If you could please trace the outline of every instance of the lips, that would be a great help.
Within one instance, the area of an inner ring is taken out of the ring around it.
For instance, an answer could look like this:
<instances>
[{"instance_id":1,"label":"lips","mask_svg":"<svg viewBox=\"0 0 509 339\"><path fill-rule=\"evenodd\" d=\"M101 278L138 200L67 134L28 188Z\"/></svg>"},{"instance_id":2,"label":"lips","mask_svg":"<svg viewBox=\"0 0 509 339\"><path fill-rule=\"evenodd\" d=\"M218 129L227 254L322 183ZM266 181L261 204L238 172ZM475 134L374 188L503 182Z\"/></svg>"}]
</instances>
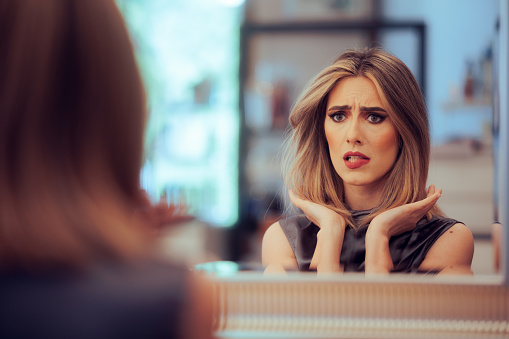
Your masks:
<instances>
[{"instance_id":1,"label":"lips","mask_svg":"<svg viewBox=\"0 0 509 339\"><path fill-rule=\"evenodd\" d=\"M345 153L343 158L345 163L346 167L350 169L355 169L367 164L370 160L370 158L359 152L350 152L352 151Z\"/></svg>"}]
</instances>

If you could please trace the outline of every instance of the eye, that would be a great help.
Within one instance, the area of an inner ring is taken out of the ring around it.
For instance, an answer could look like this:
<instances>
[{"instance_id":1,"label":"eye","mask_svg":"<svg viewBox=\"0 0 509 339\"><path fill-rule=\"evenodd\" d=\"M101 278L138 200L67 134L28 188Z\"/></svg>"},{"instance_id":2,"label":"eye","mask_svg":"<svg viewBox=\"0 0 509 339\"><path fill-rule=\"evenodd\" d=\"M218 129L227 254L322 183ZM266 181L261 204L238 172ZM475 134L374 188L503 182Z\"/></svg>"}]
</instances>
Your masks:
<instances>
[{"instance_id":1,"label":"eye","mask_svg":"<svg viewBox=\"0 0 509 339\"><path fill-rule=\"evenodd\" d=\"M384 121L386 117L382 115L378 114L370 114L367 118L367 120L371 123L376 124L380 123Z\"/></svg>"},{"instance_id":2,"label":"eye","mask_svg":"<svg viewBox=\"0 0 509 339\"><path fill-rule=\"evenodd\" d=\"M335 122L341 122L345 120L346 119L346 115L342 112L335 112L329 115L329 117Z\"/></svg>"}]
</instances>

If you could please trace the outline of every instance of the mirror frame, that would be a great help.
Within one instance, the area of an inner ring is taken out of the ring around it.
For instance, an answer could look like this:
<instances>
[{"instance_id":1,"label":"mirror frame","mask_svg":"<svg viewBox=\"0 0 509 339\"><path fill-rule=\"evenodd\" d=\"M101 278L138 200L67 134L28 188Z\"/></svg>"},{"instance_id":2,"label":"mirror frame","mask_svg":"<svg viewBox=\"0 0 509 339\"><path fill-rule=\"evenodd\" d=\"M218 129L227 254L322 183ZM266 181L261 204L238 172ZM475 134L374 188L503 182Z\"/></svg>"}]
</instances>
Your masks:
<instances>
[{"instance_id":1,"label":"mirror frame","mask_svg":"<svg viewBox=\"0 0 509 339\"><path fill-rule=\"evenodd\" d=\"M500 0L500 15L499 38L499 85L499 131L500 133L498 161L498 184L501 189L498 190L498 209L502 228L508 224L509 218L509 120L509 68L508 64L509 56L509 4L504 0ZM501 271L504 281L504 286L509 287L509 232L502 230L501 257Z\"/></svg>"},{"instance_id":2,"label":"mirror frame","mask_svg":"<svg viewBox=\"0 0 509 339\"><path fill-rule=\"evenodd\" d=\"M265 276L252 272L241 272L233 275L212 277L214 292L214 317L213 328L216 338L400 338L432 338L507 338L509 334L509 288L503 285L500 276L469 277L447 276L424 276L419 279L407 275L367 276L360 274L333 275L319 278L312 274L298 273L281 276Z\"/></svg>"}]
</instances>

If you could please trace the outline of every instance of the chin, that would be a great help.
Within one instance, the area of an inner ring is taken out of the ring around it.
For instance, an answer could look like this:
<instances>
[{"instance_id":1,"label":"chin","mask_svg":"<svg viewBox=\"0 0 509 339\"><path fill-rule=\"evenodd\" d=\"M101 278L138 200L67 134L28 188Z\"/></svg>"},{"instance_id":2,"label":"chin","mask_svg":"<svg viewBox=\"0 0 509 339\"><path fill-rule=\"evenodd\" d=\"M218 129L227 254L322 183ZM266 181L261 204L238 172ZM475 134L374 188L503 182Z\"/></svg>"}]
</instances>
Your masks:
<instances>
[{"instance_id":1,"label":"chin","mask_svg":"<svg viewBox=\"0 0 509 339\"><path fill-rule=\"evenodd\" d=\"M374 181L363 178L354 178L348 176L342 177L344 185L359 186L364 186L372 184Z\"/></svg>"},{"instance_id":2,"label":"chin","mask_svg":"<svg viewBox=\"0 0 509 339\"><path fill-rule=\"evenodd\" d=\"M339 175L342 179L344 185L355 186L360 187L364 186L368 186L379 185L381 181L381 178L373 178L371 177L367 178L366 176L362 175L355 175L350 174L343 176Z\"/></svg>"}]
</instances>

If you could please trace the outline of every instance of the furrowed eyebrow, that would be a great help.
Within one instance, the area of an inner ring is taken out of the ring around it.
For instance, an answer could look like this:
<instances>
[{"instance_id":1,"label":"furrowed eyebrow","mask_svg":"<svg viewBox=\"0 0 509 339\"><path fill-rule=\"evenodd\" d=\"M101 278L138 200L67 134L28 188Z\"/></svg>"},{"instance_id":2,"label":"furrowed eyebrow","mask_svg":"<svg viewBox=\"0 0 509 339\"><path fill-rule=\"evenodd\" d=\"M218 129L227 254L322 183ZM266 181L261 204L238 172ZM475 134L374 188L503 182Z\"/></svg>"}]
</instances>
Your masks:
<instances>
[{"instance_id":1,"label":"furrowed eyebrow","mask_svg":"<svg viewBox=\"0 0 509 339\"><path fill-rule=\"evenodd\" d=\"M387 113L386 110L380 107L367 107L361 106L360 109L360 111L369 112L382 112Z\"/></svg>"},{"instance_id":2,"label":"furrowed eyebrow","mask_svg":"<svg viewBox=\"0 0 509 339\"><path fill-rule=\"evenodd\" d=\"M387 113L386 110L380 107L374 106L376 107L369 107L361 106L360 109L360 111L367 112L382 112ZM352 107L347 105L342 105L344 106L333 106L328 109L328 111L350 110L351 110Z\"/></svg>"},{"instance_id":3,"label":"furrowed eyebrow","mask_svg":"<svg viewBox=\"0 0 509 339\"><path fill-rule=\"evenodd\" d=\"M333 106L328 109L328 111L332 111L347 110L351 110L351 106L345 105L341 106Z\"/></svg>"}]
</instances>

